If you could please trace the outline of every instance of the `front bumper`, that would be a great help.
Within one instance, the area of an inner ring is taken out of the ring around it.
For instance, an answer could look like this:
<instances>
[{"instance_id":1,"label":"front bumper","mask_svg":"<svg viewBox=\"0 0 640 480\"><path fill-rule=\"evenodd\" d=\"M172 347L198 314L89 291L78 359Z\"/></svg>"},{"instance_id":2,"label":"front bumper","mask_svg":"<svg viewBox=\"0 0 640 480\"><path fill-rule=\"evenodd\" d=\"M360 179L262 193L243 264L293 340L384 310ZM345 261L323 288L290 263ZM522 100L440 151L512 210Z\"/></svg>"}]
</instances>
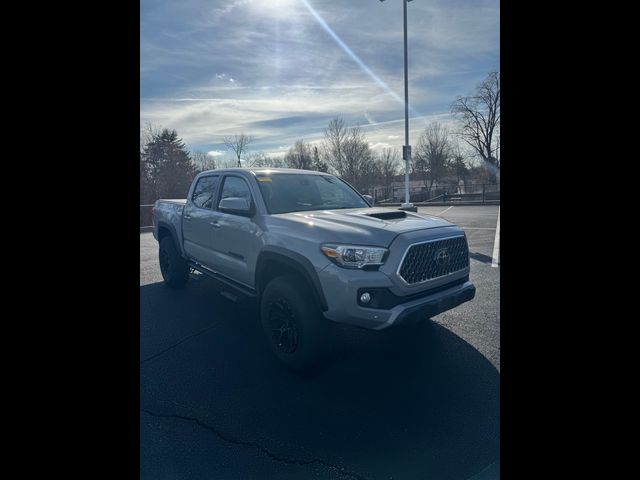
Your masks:
<instances>
[{"instance_id":1,"label":"front bumper","mask_svg":"<svg viewBox=\"0 0 640 480\"><path fill-rule=\"evenodd\" d=\"M476 287L469 281L462 284L418 300L398 305L389 310L391 314L385 323L373 328L377 330L386 328L392 325L401 323L411 316L415 315L424 318L429 318L456 307L463 303L472 299L475 297Z\"/></svg>"},{"instance_id":2,"label":"front bumper","mask_svg":"<svg viewBox=\"0 0 640 480\"><path fill-rule=\"evenodd\" d=\"M389 309L369 308L357 304L358 289L388 288L397 292L397 288L388 276L379 271L348 270L331 265L317 273L328 304L328 309L323 313L327 319L341 323L346 323L370 329L381 330L403 322L414 315L426 318L431 317L455 307L474 298L476 289L470 281L460 282L461 278L467 276L468 272L461 273L460 277L452 279L451 283L458 283L448 288L441 289L431 294L425 291L425 296L409 298L407 302L398 304Z\"/></svg>"}]
</instances>

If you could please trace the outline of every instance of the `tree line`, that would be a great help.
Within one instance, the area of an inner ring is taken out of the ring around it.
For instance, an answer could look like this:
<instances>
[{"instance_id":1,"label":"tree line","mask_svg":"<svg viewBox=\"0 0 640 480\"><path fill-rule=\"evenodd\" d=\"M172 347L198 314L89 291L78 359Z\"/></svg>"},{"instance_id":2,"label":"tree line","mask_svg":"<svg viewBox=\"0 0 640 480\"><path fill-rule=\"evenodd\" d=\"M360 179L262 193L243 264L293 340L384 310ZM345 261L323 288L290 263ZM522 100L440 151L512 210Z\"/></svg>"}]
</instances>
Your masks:
<instances>
[{"instance_id":1,"label":"tree line","mask_svg":"<svg viewBox=\"0 0 640 480\"><path fill-rule=\"evenodd\" d=\"M201 151L189 152L175 130L147 125L141 135L140 158L140 187L141 203L151 203L159 198L184 197L194 176L201 171L229 167L286 167L335 173L364 194L376 186L389 186L405 168L398 149L388 148L373 152L361 126L350 126L339 116L329 122L319 143L311 144L299 139L288 150L284 156L271 156L264 152L250 153L250 146L256 139L243 133L223 138L223 144L233 155L233 160L218 160ZM500 72L491 72L470 96L458 96L451 106L451 111L457 121L455 130L451 130L439 122L430 122L422 132L413 151L410 174L413 180L421 179L428 190L439 184L446 178L466 182L470 178L487 183L492 183L499 179Z\"/></svg>"}]
</instances>

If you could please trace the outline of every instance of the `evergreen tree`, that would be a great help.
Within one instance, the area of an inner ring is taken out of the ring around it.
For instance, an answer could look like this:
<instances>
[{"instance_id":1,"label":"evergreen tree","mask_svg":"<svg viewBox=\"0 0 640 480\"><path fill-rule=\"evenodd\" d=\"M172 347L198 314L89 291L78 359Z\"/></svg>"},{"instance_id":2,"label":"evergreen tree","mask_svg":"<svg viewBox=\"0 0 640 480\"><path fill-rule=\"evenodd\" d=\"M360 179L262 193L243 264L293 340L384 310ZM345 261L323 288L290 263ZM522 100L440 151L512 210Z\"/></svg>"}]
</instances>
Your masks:
<instances>
[{"instance_id":1,"label":"evergreen tree","mask_svg":"<svg viewBox=\"0 0 640 480\"><path fill-rule=\"evenodd\" d=\"M141 155L141 174L145 171L148 191L154 201L159 198L184 198L197 171L196 167L193 163L183 141L179 137L175 130L164 129L153 135L150 140L143 148Z\"/></svg>"},{"instance_id":2,"label":"evergreen tree","mask_svg":"<svg viewBox=\"0 0 640 480\"><path fill-rule=\"evenodd\" d=\"M314 170L322 172L328 172L328 165L321 159L319 154L318 147L314 145L312 164L312 170Z\"/></svg>"}]
</instances>

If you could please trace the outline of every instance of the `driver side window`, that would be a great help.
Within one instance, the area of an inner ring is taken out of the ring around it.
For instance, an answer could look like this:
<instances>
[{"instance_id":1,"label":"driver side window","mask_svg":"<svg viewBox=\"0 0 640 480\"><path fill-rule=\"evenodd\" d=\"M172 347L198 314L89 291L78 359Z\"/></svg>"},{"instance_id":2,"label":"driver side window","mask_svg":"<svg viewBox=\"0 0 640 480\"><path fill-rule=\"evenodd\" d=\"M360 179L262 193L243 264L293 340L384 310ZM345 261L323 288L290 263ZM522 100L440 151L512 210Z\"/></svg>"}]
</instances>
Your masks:
<instances>
[{"instance_id":1,"label":"driver side window","mask_svg":"<svg viewBox=\"0 0 640 480\"><path fill-rule=\"evenodd\" d=\"M220 200L227 198L233 197L240 198L244 198L251 204L252 199L251 194L249 188L247 184L242 178L231 176L224 178L223 188L221 193Z\"/></svg>"}]
</instances>

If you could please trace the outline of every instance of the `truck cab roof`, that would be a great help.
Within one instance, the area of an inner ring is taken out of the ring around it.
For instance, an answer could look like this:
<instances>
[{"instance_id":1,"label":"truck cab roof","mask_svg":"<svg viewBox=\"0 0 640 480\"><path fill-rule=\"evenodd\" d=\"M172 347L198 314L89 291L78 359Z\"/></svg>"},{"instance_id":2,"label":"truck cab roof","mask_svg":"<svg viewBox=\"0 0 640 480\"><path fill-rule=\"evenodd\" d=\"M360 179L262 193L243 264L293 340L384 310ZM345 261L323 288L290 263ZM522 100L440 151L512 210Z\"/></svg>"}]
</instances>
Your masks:
<instances>
[{"instance_id":1,"label":"truck cab roof","mask_svg":"<svg viewBox=\"0 0 640 480\"><path fill-rule=\"evenodd\" d=\"M245 172L253 174L285 173L288 174L306 174L327 175L331 175L327 173L309 170L286 168L271 168L267 167L245 168L233 167L235 168L229 168L209 170L200 173L200 175L211 173L222 173Z\"/></svg>"}]
</instances>

